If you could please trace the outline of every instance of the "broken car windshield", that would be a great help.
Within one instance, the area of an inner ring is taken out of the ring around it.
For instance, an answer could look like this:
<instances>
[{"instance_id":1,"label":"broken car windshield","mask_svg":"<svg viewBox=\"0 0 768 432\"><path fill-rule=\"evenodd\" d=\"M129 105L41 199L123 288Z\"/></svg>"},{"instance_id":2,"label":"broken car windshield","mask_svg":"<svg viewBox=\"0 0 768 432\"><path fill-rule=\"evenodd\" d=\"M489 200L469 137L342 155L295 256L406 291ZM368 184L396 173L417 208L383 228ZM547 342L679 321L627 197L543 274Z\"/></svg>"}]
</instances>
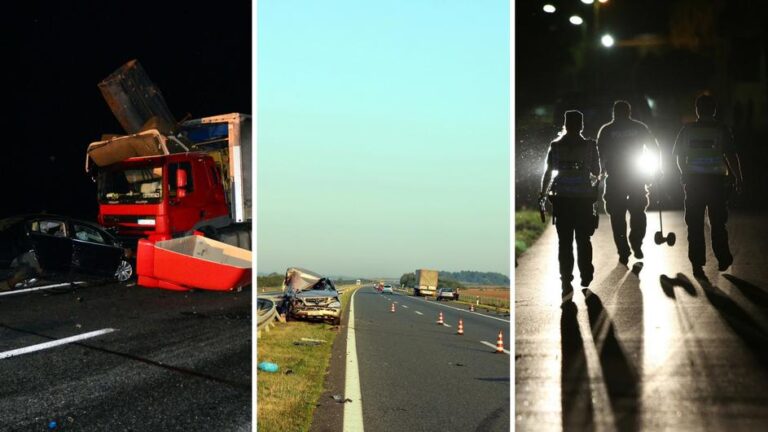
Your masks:
<instances>
[{"instance_id":1,"label":"broken car windshield","mask_svg":"<svg viewBox=\"0 0 768 432\"><path fill-rule=\"evenodd\" d=\"M120 170L118 169L101 171L98 176L98 197L101 202L106 202L155 203L159 202L162 197L162 167L145 167L141 168Z\"/></svg>"}]
</instances>

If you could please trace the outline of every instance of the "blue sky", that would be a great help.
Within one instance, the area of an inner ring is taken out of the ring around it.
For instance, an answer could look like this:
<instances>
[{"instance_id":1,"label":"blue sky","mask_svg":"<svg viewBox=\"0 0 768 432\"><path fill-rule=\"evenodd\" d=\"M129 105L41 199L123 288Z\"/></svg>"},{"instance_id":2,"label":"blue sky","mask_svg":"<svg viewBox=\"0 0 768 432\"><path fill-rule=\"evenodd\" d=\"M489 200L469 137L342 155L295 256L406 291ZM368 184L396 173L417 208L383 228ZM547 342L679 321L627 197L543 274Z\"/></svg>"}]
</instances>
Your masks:
<instances>
[{"instance_id":1,"label":"blue sky","mask_svg":"<svg viewBox=\"0 0 768 432\"><path fill-rule=\"evenodd\" d=\"M509 272L509 84L509 5L507 1L427 1L259 0L257 14L257 131L258 145L257 210L258 272L282 272L289 266L302 266L327 275L366 276L397 276L418 268Z\"/></svg>"}]
</instances>

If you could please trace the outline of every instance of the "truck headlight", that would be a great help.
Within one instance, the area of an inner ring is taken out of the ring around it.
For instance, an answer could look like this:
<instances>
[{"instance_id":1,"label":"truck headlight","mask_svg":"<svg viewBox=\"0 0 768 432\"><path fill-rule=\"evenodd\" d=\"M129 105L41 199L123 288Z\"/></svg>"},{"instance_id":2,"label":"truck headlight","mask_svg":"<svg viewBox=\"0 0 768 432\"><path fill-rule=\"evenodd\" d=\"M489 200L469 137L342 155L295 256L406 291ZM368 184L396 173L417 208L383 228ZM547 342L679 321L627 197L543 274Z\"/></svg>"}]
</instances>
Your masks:
<instances>
[{"instance_id":1,"label":"truck headlight","mask_svg":"<svg viewBox=\"0 0 768 432\"><path fill-rule=\"evenodd\" d=\"M339 301L335 301L328 304L329 309L330 308L339 308L341 307L341 303Z\"/></svg>"},{"instance_id":2,"label":"truck headlight","mask_svg":"<svg viewBox=\"0 0 768 432\"><path fill-rule=\"evenodd\" d=\"M155 223L155 219L149 218L141 218L143 219L138 219L137 222L140 225L145 225L154 226L156 222Z\"/></svg>"}]
</instances>

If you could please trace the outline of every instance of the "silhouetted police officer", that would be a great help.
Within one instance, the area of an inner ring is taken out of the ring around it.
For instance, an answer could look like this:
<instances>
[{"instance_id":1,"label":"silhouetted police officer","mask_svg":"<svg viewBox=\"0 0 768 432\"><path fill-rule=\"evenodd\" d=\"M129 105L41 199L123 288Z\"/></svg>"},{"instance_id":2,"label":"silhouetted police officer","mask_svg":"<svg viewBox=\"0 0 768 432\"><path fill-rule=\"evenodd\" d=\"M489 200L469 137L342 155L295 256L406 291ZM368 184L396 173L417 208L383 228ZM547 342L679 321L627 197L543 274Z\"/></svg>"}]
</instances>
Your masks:
<instances>
[{"instance_id":1,"label":"silhouetted police officer","mask_svg":"<svg viewBox=\"0 0 768 432\"><path fill-rule=\"evenodd\" d=\"M652 180L645 172L649 167L642 164L658 164L659 145L644 123L631 118L631 107L628 102L620 100L613 104L613 120L602 126L598 134L597 142L603 173L606 177L604 197L606 211L610 216L612 230L620 262L626 265L630 254L630 245L637 259L643 259L641 246L646 233L647 220L645 211L649 203L647 186ZM630 216L630 231L628 244L626 216L628 211Z\"/></svg>"},{"instance_id":2,"label":"silhouetted police officer","mask_svg":"<svg viewBox=\"0 0 768 432\"><path fill-rule=\"evenodd\" d=\"M719 263L719 271L726 271L733 261L729 247L726 226L728 216L727 201L732 190L740 191L742 183L742 173L731 130L714 118L716 111L716 100L710 95L700 95L695 102L697 118L695 122L684 125L678 134L673 151L676 158L685 192L685 220L688 227L689 257L695 276L704 276L702 267L706 264L704 230L704 216L707 209L711 231L712 249Z\"/></svg>"},{"instance_id":3,"label":"silhouetted police officer","mask_svg":"<svg viewBox=\"0 0 768 432\"><path fill-rule=\"evenodd\" d=\"M581 286L588 287L593 278L592 249L590 238L596 227L596 222L593 205L597 198L597 192L594 184L600 173L599 155L595 141L586 139L580 134L583 129L583 114L578 111L573 110L565 112L564 133L551 143L546 162L546 170L542 178L541 197L545 196L553 171L557 171L548 194L553 205L553 216L559 238L559 268L564 291L571 289L574 263L573 250L574 234L576 240L579 272L581 276Z\"/></svg>"}]
</instances>

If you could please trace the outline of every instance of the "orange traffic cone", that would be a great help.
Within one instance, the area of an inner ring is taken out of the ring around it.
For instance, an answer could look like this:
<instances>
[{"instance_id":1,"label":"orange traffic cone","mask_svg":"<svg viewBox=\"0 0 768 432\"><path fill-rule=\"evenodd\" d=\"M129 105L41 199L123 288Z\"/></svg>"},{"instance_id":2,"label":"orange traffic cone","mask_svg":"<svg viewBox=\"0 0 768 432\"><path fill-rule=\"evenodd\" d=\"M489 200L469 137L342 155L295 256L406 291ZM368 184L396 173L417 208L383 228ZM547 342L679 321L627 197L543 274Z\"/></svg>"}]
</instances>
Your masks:
<instances>
[{"instance_id":1,"label":"orange traffic cone","mask_svg":"<svg viewBox=\"0 0 768 432\"><path fill-rule=\"evenodd\" d=\"M458 327L457 334L459 335L463 335L464 333L463 324L463 320L461 319L459 319L458 323Z\"/></svg>"},{"instance_id":2,"label":"orange traffic cone","mask_svg":"<svg viewBox=\"0 0 768 432\"><path fill-rule=\"evenodd\" d=\"M500 330L498 335L496 349L495 353L504 353L504 347L502 330Z\"/></svg>"},{"instance_id":3,"label":"orange traffic cone","mask_svg":"<svg viewBox=\"0 0 768 432\"><path fill-rule=\"evenodd\" d=\"M395 311L395 305L396 304L392 303L391 304L390 312L394 313Z\"/></svg>"},{"instance_id":4,"label":"orange traffic cone","mask_svg":"<svg viewBox=\"0 0 768 432\"><path fill-rule=\"evenodd\" d=\"M472 304L470 304L470 312L474 312L475 310L474 305Z\"/></svg>"},{"instance_id":5,"label":"orange traffic cone","mask_svg":"<svg viewBox=\"0 0 768 432\"><path fill-rule=\"evenodd\" d=\"M444 324L443 317L443 313L441 312L439 312L439 317L437 323L438 325L442 325Z\"/></svg>"}]
</instances>

